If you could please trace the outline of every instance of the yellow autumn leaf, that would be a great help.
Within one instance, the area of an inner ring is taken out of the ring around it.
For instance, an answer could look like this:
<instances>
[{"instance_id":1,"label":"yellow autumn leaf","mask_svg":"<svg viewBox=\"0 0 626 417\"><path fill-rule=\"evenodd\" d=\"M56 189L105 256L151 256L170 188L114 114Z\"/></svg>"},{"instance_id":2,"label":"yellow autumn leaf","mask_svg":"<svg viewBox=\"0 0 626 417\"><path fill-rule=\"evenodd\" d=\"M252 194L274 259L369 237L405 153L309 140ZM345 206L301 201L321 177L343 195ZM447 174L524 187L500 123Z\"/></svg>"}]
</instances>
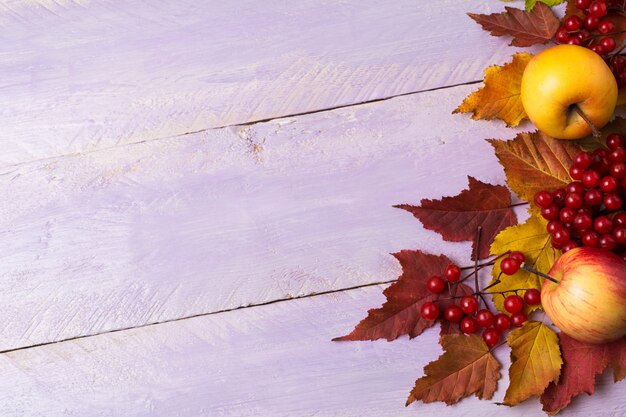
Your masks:
<instances>
[{"instance_id":1,"label":"yellow autumn leaf","mask_svg":"<svg viewBox=\"0 0 626 417\"><path fill-rule=\"evenodd\" d=\"M532 57L530 53L518 53L513 56L513 61L502 66L495 65L488 67L485 71L484 86L467 97L463 102L453 113L473 113L472 118L476 120L481 119L491 120L497 118L506 122L507 126L514 127L527 117L521 102L521 79L526 66Z\"/></svg>"},{"instance_id":2,"label":"yellow autumn leaf","mask_svg":"<svg viewBox=\"0 0 626 417\"><path fill-rule=\"evenodd\" d=\"M534 321L527 323L522 327L511 332L507 339L507 343L511 348L511 365L509 371L510 384L505 395L504 404L512 406L524 401L534 395L540 396L550 383L558 380L563 362L559 345L558 335L547 326L540 322Z\"/></svg>"},{"instance_id":3,"label":"yellow autumn leaf","mask_svg":"<svg viewBox=\"0 0 626 417\"><path fill-rule=\"evenodd\" d=\"M491 254L499 255L509 251L521 251L525 256L527 265L541 272L548 273L561 252L552 248L550 235L546 230L547 222L534 212L525 223L507 228L497 235L490 249ZM512 276L501 274L500 264L498 260L492 271L493 278L490 284L495 284L487 290L492 293L494 304L499 311L508 314L503 305L505 296L513 294L516 289L541 289L543 279L522 269ZM526 305L525 310L527 314L540 307L536 305L531 306ZM526 291L517 291L518 295L522 296ZM496 284L499 278L500 282Z\"/></svg>"}]
</instances>

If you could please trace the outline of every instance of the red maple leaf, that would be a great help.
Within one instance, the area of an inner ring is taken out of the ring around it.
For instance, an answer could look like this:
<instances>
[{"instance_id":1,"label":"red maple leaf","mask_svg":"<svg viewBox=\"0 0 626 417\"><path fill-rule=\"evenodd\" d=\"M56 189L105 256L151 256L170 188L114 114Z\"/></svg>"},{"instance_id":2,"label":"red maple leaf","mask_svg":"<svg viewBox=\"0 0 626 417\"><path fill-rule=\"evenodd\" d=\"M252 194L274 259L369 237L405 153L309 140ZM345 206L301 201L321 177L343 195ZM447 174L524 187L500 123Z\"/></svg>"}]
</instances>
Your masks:
<instances>
[{"instance_id":1,"label":"red maple leaf","mask_svg":"<svg viewBox=\"0 0 626 417\"><path fill-rule=\"evenodd\" d=\"M445 197L440 200L422 199L420 206L415 206L406 204L394 206L411 212L423 224L425 228L440 233L445 240L454 242L467 241L475 241L477 228L482 227L478 251L479 259L487 258L490 254L490 247L497 234L504 229L517 223L517 218L511 206L511 193L505 186L495 185L484 183L469 176L469 189L453 197ZM476 253L475 246L472 253Z\"/></svg>"},{"instance_id":2,"label":"red maple leaf","mask_svg":"<svg viewBox=\"0 0 626 417\"><path fill-rule=\"evenodd\" d=\"M549 415L554 415L569 405L572 399L583 392L590 395L594 393L596 376L600 374L608 367L613 369L615 383L626 377L626 338L607 344L591 344L580 342L561 332L559 336L564 364L562 368L558 384L551 383L541 397L543 408Z\"/></svg>"},{"instance_id":3,"label":"red maple leaf","mask_svg":"<svg viewBox=\"0 0 626 417\"><path fill-rule=\"evenodd\" d=\"M450 294L435 295L428 291L426 285L427 279L434 275L441 275L447 266L452 264L451 260L443 255L436 256L418 251L404 250L394 254L402 266L403 272L399 279L384 291L387 300L381 308L369 310L367 317L360 322L349 335L332 339L336 341L357 340L369 340L386 339L390 341L408 333L411 339L418 336L426 329L433 326L436 320L427 320L421 317L421 307L425 302L434 300L441 296L441 298L450 297ZM472 289L459 283L453 285L454 294L473 293ZM447 325L441 332L445 334L454 333Z\"/></svg>"}]
</instances>

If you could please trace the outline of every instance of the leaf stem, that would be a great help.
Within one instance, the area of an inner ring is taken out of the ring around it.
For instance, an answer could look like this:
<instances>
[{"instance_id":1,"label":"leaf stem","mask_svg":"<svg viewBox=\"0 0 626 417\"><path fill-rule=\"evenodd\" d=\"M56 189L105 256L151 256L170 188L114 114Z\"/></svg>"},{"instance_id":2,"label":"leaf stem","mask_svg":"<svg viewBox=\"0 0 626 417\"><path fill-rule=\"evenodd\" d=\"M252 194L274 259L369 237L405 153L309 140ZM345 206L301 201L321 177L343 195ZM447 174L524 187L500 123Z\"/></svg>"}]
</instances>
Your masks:
<instances>
[{"instance_id":1,"label":"leaf stem","mask_svg":"<svg viewBox=\"0 0 626 417\"><path fill-rule=\"evenodd\" d=\"M559 284L559 281L551 276L544 273L536 270L525 263L521 264L521 268L540 277L548 280L557 284Z\"/></svg>"},{"instance_id":2,"label":"leaf stem","mask_svg":"<svg viewBox=\"0 0 626 417\"><path fill-rule=\"evenodd\" d=\"M591 129L592 133L593 136L597 138L601 136L600 132L597 128L591 121L588 117L580 108L577 104L573 106L578 115L588 124Z\"/></svg>"}]
</instances>

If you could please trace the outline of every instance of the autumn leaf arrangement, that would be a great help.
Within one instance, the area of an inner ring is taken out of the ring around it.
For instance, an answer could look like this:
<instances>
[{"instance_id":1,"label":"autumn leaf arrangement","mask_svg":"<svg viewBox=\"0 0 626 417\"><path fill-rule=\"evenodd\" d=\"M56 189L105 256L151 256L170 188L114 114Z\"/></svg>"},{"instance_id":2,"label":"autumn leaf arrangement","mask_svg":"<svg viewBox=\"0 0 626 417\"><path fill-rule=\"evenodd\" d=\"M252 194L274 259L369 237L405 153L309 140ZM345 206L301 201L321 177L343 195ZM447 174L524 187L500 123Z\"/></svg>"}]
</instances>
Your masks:
<instances>
[{"instance_id":1,"label":"autumn leaf arrangement","mask_svg":"<svg viewBox=\"0 0 626 417\"><path fill-rule=\"evenodd\" d=\"M497 349L510 349L509 385L501 405L514 406L533 397L539 397L545 412L552 416L565 408L581 393L594 394L597 376L610 368L616 383L626 378L626 336L604 343L592 343L574 338L546 315L545 280L555 280L548 272L579 247L590 247L609 253L620 263L626 252L626 216L621 199L626 197L626 119L616 118L597 135L578 140L560 140L539 131L518 134L513 140L488 139L505 173L507 186L486 184L469 176L469 187L455 196L432 200L422 200L419 206L404 204L395 206L410 213L428 229L437 232L448 242L473 242L471 263L461 267L444 255L430 254L421 250L404 250L393 254L402 267L402 275L383 291L387 301L379 308L372 309L350 334L333 339L337 341L393 340L406 335L414 339L438 322L443 354L424 368L424 376L418 379L408 397L407 403L440 401L450 405L472 395L485 400L492 399L501 375L501 365L492 352ZM526 0L526 11L505 6L505 12L486 15L468 15L493 35L512 37L511 46L520 47L565 43L584 46L601 56L610 68L620 88L626 86L626 59L622 53L626 36L626 2L599 0L567 0L564 18L559 19L551 7L564 1ZM471 113L474 119L500 119L513 128L527 118L520 96L522 74L533 55L525 52L514 54L511 63L486 68L483 87L467 97L453 113ZM527 206L529 215L524 223L518 224L514 206ZM490 269L492 281L482 286L478 276ZM572 201L576 194L584 196L581 201ZM514 200L511 191L520 198Z\"/></svg>"}]
</instances>

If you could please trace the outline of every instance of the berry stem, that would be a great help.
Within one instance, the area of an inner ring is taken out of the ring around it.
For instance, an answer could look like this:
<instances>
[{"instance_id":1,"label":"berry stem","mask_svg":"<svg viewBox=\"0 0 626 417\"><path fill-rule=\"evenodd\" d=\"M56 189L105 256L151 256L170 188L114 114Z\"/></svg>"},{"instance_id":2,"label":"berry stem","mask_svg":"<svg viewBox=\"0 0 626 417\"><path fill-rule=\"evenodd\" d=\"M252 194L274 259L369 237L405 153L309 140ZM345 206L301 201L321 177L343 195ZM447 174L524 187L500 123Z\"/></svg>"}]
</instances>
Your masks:
<instances>
[{"instance_id":1,"label":"berry stem","mask_svg":"<svg viewBox=\"0 0 626 417\"><path fill-rule=\"evenodd\" d=\"M578 105L573 105L574 109L578 114L589 126L591 128L592 134L595 137L600 137L601 135L600 131L597 128L580 108Z\"/></svg>"},{"instance_id":2,"label":"berry stem","mask_svg":"<svg viewBox=\"0 0 626 417\"><path fill-rule=\"evenodd\" d=\"M557 284L559 283L559 281L552 277L542 272L538 271L524 263L521 266L521 268L540 277L548 280Z\"/></svg>"}]
</instances>

